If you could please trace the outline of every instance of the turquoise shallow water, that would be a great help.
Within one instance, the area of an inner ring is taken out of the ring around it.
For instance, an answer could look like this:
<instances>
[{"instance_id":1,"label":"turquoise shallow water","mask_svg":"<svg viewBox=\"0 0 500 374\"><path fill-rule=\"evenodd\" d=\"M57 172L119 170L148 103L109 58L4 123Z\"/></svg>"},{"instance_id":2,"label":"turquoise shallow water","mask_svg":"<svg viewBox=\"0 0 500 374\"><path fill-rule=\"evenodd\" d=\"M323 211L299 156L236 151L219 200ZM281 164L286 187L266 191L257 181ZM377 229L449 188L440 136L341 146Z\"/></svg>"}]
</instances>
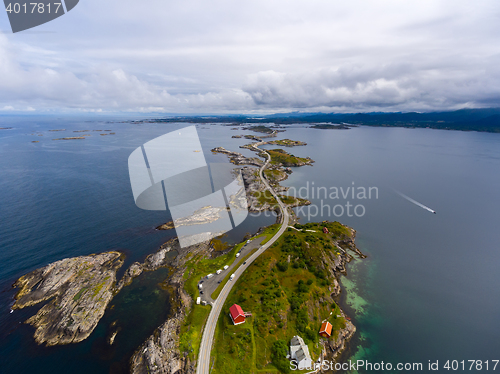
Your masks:
<instances>
[{"instance_id":1,"label":"turquoise shallow water","mask_svg":"<svg viewBox=\"0 0 500 374\"><path fill-rule=\"evenodd\" d=\"M362 200L349 198L332 200L308 196L316 206L352 203L365 206L363 217L322 214L308 217L307 211L298 212L301 221L338 220L356 229L358 247L370 257L349 265L342 300L359 331L349 352L353 357L378 362L419 362L455 360L499 360L500 300L498 291L500 258L500 198L500 135L494 134L455 132L423 129L372 128L362 127L344 131L315 130L293 125L278 137L306 141L308 146L286 149L300 156L310 156L317 162L311 167L297 168L284 184L296 188L311 186L347 188L353 185L378 188L378 199ZM146 275L117 297L94 333L86 342L66 347L39 348L32 341L32 329L20 323L33 313L33 309L9 313L13 295L12 282L22 274L62 258L117 249L127 253L127 264L141 260L172 236L174 232L158 232L153 228L169 219L168 212L144 212L136 208L131 196L127 167L128 154L144 142L186 125L109 123L101 119L13 118L0 117L0 127L13 126L13 130L0 130L0 249L0 351L3 363L1 372L74 373L94 373L125 372L129 354L169 313L168 297L159 285L169 274L159 272ZM227 162L225 155L211 155L210 149L218 146L247 153L237 148L246 140L230 138L246 131L232 131L230 127L201 125L199 129L203 150L208 162ZM275 217L249 217L242 226L229 233L227 240L234 242L246 233L273 222ZM51 141L55 137L74 136L73 130L112 129L117 135L101 136L91 131L89 139L78 141ZM114 320L119 320L122 327L111 350L103 344ZM436 216L401 198L394 188L437 211ZM135 330L134 325L146 319L150 322ZM51 133L47 130L64 128L66 132Z\"/></svg>"}]
</instances>

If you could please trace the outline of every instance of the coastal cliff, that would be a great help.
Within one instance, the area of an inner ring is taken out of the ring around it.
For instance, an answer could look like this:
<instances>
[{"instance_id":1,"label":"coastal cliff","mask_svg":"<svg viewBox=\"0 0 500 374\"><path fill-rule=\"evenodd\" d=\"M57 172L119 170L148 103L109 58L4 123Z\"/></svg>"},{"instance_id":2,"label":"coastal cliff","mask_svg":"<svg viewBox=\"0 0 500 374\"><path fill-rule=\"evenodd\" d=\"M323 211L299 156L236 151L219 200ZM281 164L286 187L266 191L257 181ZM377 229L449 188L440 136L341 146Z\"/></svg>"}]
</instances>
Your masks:
<instances>
[{"instance_id":1,"label":"coastal cliff","mask_svg":"<svg viewBox=\"0 0 500 374\"><path fill-rule=\"evenodd\" d=\"M20 309L50 300L34 315L25 322L37 328L34 335L36 342L40 344L45 343L49 346L53 345L74 343L86 339L92 332L103 315L108 304L113 297L113 288L116 281L116 272L123 264L122 254L118 252L108 252L99 254L66 259L58 261L20 277L13 286L21 289L15 297L14 309Z\"/></svg>"},{"instance_id":2,"label":"coastal cliff","mask_svg":"<svg viewBox=\"0 0 500 374\"><path fill-rule=\"evenodd\" d=\"M171 301L173 313L134 353L130 361L130 371L134 374L144 374L148 373L163 374L191 374L195 373L196 362L191 361L188 355L180 350L180 337L181 327L184 323L187 314L192 310L193 300L184 289L186 266L187 260L198 255L202 258L209 256L212 249L208 240L198 244L184 248L180 248L177 238L172 240L165 244L179 253L170 266L173 272L167 283L172 295Z\"/></svg>"}]
</instances>

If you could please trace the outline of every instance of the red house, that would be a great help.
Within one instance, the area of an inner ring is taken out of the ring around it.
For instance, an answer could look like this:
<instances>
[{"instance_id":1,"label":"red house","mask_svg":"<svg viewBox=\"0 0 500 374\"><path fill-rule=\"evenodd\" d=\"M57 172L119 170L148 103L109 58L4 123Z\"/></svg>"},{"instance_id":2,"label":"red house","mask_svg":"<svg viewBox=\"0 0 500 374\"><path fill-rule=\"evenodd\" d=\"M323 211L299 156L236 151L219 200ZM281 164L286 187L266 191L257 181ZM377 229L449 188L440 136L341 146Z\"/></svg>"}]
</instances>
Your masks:
<instances>
[{"instance_id":1,"label":"red house","mask_svg":"<svg viewBox=\"0 0 500 374\"><path fill-rule=\"evenodd\" d=\"M231 318L235 326L236 325L246 322L245 321L245 314L240 306L236 304L235 304L231 306L229 310Z\"/></svg>"},{"instance_id":2,"label":"red house","mask_svg":"<svg viewBox=\"0 0 500 374\"><path fill-rule=\"evenodd\" d=\"M329 233L329 231L327 227L323 227L323 233L326 233L324 234Z\"/></svg>"}]
</instances>

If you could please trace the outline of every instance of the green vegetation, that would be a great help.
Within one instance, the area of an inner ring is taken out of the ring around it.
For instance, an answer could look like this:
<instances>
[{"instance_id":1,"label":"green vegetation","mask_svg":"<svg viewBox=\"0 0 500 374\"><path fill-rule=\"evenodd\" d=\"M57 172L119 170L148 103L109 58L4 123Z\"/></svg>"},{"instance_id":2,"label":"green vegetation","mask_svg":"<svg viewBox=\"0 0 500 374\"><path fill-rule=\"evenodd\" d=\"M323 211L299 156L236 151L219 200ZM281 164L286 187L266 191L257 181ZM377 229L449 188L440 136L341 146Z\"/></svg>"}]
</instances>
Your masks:
<instances>
[{"instance_id":1,"label":"green vegetation","mask_svg":"<svg viewBox=\"0 0 500 374\"><path fill-rule=\"evenodd\" d=\"M261 125L259 126L253 126L247 129L256 132L262 133L269 134L273 133L273 130L270 128L266 126Z\"/></svg>"},{"instance_id":2,"label":"green vegetation","mask_svg":"<svg viewBox=\"0 0 500 374\"><path fill-rule=\"evenodd\" d=\"M251 194L257 199L259 205L269 204L270 208L278 207L278 204L275 198L268 189L261 191L256 191ZM308 200L286 195L278 195L284 204L294 206L305 205L310 204Z\"/></svg>"},{"instance_id":3,"label":"green vegetation","mask_svg":"<svg viewBox=\"0 0 500 374\"><path fill-rule=\"evenodd\" d=\"M186 270L183 276L185 280L184 289L193 299L197 299L199 290L197 286L200 279L210 273L215 273L218 269L222 269L226 265L230 265L236 258L236 254L246 242L243 242L236 245L231 251L226 254L213 259L202 258L201 254L192 258L186 263ZM180 346L181 352L188 352L190 358L195 360L198 354L202 335L202 330L210 311L211 306L194 305L187 315L181 328L180 341ZM223 246L227 246L227 243L222 243L221 236L212 241L212 245Z\"/></svg>"},{"instance_id":4,"label":"green vegetation","mask_svg":"<svg viewBox=\"0 0 500 374\"><path fill-rule=\"evenodd\" d=\"M184 288L194 300L197 296L199 291L197 285L200 278L221 268L225 265L230 265L236 258L236 254L244 245L247 241L243 241L235 246L227 255L220 256L215 259L204 259L199 257L195 257L189 260L187 264L187 268L184 274L185 284ZM180 341L180 348L181 352L188 352L190 359L195 360L199 352L199 347L205 322L208 317L211 306L194 305L192 309L187 315L181 328ZM280 225L276 224L270 226L261 234L257 237L268 236L262 243L267 242L279 229ZM216 299L225 284L228 280L230 275L229 272L211 296ZM227 246L227 243L222 243L221 237L212 240L212 245L223 245ZM236 267L240 266L246 259L258 249L258 247L246 256L240 259Z\"/></svg>"},{"instance_id":5,"label":"green vegetation","mask_svg":"<svg viewBox=\"0 0 500 374\"><path fill-rule=\"evenodd\" d=\"M223 235L219 237L211 240L211 244L214 249L214 251L222 251L226 250L229 246L227 242L223 242L222 239L226 235Z\"/></svg>"},{"instance_id":6,"label":"green vegetation","mask_svg":"<svg viewBox=\"0 0 500 374\"><path fill-rule=\"evenodd\" d=\"M327 320L334 326L333 339L337 336L339 330L345 327L345 319L336 317L340 313L338 307L330 295L328 287L332 284L334 275L330 270L333 266L333 258L338 255L335 248L334 240L345 238L351 233L347 228L336 222L299 224L296 230L290 229L270 248L259 257L239 279L233 288L222 310L227 311L232 304L237 303L247 312L251 312L252 316L243 325L233 326L227 313L222 312L219 319L215 336L217 350L213 352L215 357L214 373L249 373L257 370L269 372L278 370L286 373L289 366L288 360L283 359L283 349L288 347L290 339L295 335L301 336L308 345L313 360L317 359L321 350L318 333L322 320ZM329 233L323 233L323 227L328 227ZM234 368L227 363L239 363Z\"/></svg>"},{"instance_id":7,"label":"green vegetation","mask_svg":"<svg viewBox=\"0 0 500 374\"><path fill-rule=\"evenodd\" d=\"M349 129L352 127L347 125L339 124L335 125L331 124L317 124L312 126L311 127L311 128L318 129L331 129L335 130L338 129Z\"/></svg>"},{"instance_id":8,"label":"green vegetation","mask_svg":"<svg viewBox=\"0 0 500 374\"><path fill-rule=\"evenodd\" d=\"M293 196L283 195L279 195L280 198L284 204L294 206L306 205L310 204L310 201L306 199L298 198L297 198Z\"/></svg>"},{"instance_id":9,"label":"green vegetation","mask_svg":"<svg viewBox=\"0 0 500 374\"><path fill-rule=\"evenodd\" d=\"M299 166L311 162L311 160L307 158L303 158L292 155L281 149L275 149L271 150L266 150L271 157L271 164L278 165L276 164L281 164L286 167L291 166Z\"/></svg>"},{"instance_id":10,"label":"green vegetation","mask_svg":"<svg viewBox=\"0 0 500 374\"><path fill-rule=\"evenodd\" d=\"M272 346L272 361L278 370L284 373L290 372L290 361L286 357L288 353L288 342L281 339L274 342Z\"/></svg>"},{"instance_id":11,"label":"green vegetation","mask_svg":"<svg viewBox=\"0 0 500 374\"><path fill-rule=\"evenodd\" d=\"M231 274L248 258L259 248L256 248L244 257L240 259L239 263L236 266L232 271L225 276L221 283L213 293L211 296L214 301L218 297L225 284L226 284ZM262 237L266 238L261 242L261 246L265 244L280 230L281 224L274 224L269 226L260 234L254 238L254 240ZM241 242L243 243L238 244L240 249L246 242Z\"/></svg>"},{"instance_id":12,"label":"green vegetation","mask_svg":"<svg viewBox=\"0 0 500 374\"><path fill-rule=\"evenodd\" d=\"M224 344L223 349L214 343L211 356L215 358L216 364L211 371L211 373L244 374L248 374L256 372L255 361L255 340L254 327L250 324L245 323L237 326L233 326L230 317L225 313L221 313L226 317L218 324L223 324L223 328L216 331L214 339ZM236 327L233 329L230 327Z\"/></svg>"},{"instance_id":13,"label":"green vegetation","mask_svg":"<svg viewBox=\"0 0 500 374\"><path fill-rule=\"evenodd\" d=\"M264 174L267 180L272 183L280 181L286 179L287 175L287 173L281 170L273 169L266 169L265 171L264 169Z\"/></svg>"},{"instance_id":14,"label":"green vegetation","mask_svg":"<svg viewBox=\"0 0 500 374\"><path fill-rule=\"evenodd\" d=\"M307 145L307 143L300 141L296 141L288 139L284 139L282 140L278 140L270 141L269 144L279 145L282 146L286 146L290 147L295 146Z\"/></svg>"},{"instance_id":15,"label":"green vegetation","mask_svg":"<svg viewBox=\"0 0 500 374\"><path fill-rule=\"evenodd\" d=\"M270 205L272 207L271 208L279 206L275 198L272 194L267 188L266 190L262 191L256 191L251 194L258 200L259 205L265 205L266 203Z\"/></svg>"},{"instance_id":16,"label":"green vegetation","mask_svg":"<svg viewBox=\"0 0 500 374\"><path fill-rule=\"evenodd\" d=\"M80 299L84 292L86 292L88 289L88 287L83 287L73 298L74 301L78 301Z\"/></svg>"},{"instance_id":17,"label":"green vegetation","mask_svg":"<svg viewBox=\"0 0 500 374\"><path fill-rule=\"evenodd\" d=\"M256 248L246 255L246 256L242 257L236 265L231 271L227 273L219 285L216 289L212 294L211 296L214 300L218 297L224 286L227 282L229 279L230 275L234 273L242 264L244 262L255 252L260 248Z\"/></svg>"},{"instance_id":18,"label":"green vegetation","mask_svg":"<svg viewBox=\"0 0 500 374\"><path fill-rule=\"evenodd\" d=\"M109 278L109 276L108 276L106 277L105 277L103 282L99 283L94 289L94 292L93 297L96 297L99 293L106 283L106 282Z\"/></svg>"},{"instance_id":19,"label":"green vegetation","mask_svg":"<svg viewBox=\"0 0 500 374\"><path fill-rule=\"evenodd\" d=\"M274 224L269 226L262 232L262 233L257 236L255 237L257 238L259 238L265 236L267 237L261 242L261 245L263 245L267 243L279 230L281 226L281 224Z\"/></svg>"},{"instance_id":20,"label":"green vegetation","mask_svg":"<svg viewBox=\"0 0 500 374\"><path fill-rule=\"evenodd\" d=\"M202 333L205 323L209 315L211 307L210 306L194 305L191 311L186 317L184 323L181 327L180 336L180 352L188 352L190 359L194 360L198 356Z\"/></svg>"},{"instance_id":21,"label":"green vegetation","mask_svg":"<svg viewBox=\"0 0 500 374\"><path fill-rule=\"evenodd\" d=\"M187 268L184 274L184 279L186 280L184 288L190 296L195 300L199 291L197 286L200 279L205 276L211 273L215 273L218 269L222 269L226 265L230 265L236 258L236 254L244 244L244 242L237 245L228 253L213 259L202 258L202 254L191 258L186 264Z\"/></svg>"}]
</instances>

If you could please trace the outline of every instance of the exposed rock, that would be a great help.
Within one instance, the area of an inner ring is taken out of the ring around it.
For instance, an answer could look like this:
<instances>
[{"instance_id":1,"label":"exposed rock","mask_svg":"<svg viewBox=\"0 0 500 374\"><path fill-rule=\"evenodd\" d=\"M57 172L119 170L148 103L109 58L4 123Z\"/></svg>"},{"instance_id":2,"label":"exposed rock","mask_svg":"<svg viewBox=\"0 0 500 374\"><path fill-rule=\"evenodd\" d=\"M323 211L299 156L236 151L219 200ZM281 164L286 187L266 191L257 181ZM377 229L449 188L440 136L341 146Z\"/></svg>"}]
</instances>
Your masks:
<instances>
[{"instance_id":1,"label":"exposed rock","mask_svg":"<svg viewBox=\"0 0 500 374\"><path fill-rule=\"evenodd\" d=\"M175 228L174 222L172 220L168 222L157 227L156 226L156 230L169 230Z\"/></svg>"},{"instance_id":2,"label":"exposed rock","mask_svg":"<svg viewBox=\"0 0 500 374\"><path fill-rule=\"evenodd\" d=\"M118 328L111 333L107 339L108 344L111 345L113 344L117 335L120 330L120 328Z\"/></svg>"},{"instance_id":3,"label":"exposed rock","mask_svg":"<svg viewBox=\"0 0 500 374\"><path fill-rule=\"evenodd\" d=\"M300 141L296 141L288 139L284 139L282 140L276 140L267 142L267 144L279 145L289 147L299 146L303 146L307 145L307 143Z\"/></svg>"},{"instance_id":4,"label":"exposed rock","mask_svg":"<svg viewBox=\"0 0 500 374\"><path fill-rule=\"evenodd\" d=\"M338 336L334 339L328 340L325 342L326 354L332 362L342 353L342 352L346 347L348 342L352 337L356 331L356 328L349 319L345 319L345 328L338 331ZM346 318L344 312L340 309L341 316Z\"/></svg>"},{"instance_id":5,"label":"exposed rock","mask_svg":"<svg viewBox=\"0 0 500 374\"><path fill-rule=\"evenodd\" d=\"M350 231L350 235L348 237L344 238L343 237L341 241L338 242L339 246L346 247L357 254L359 258L366 258L367 256L362 253L357 247L355 244L356 231L352 228L345 225L342 225Z\"/></svg>"},{"instance_id":6,"label":"exposed rock","mask_svg":"<svg viewBox=\"0 0 500 374\"><path fill-rule=\"evenodd\" d=\"M244 135L245 140L246 139L253 140L259 142L263 141L262 140L261 138L254 135Z\"/></svg>"},{"instance_id":7,"label":"exposed rock","mask_svg":"<svg viewBox=\"0 0 500 374\"><path fill-rule=\"evenodd\" d=\"M243 179L245 184L246 196L249 211L254 212L259 212L269 210L273 210L279 212L278 206L268 199L264 199L264 202L258 200L267 189L260 177L259 170L254 168L244 167L241 171ZM266 177L273 185L273 189L278 193L282 193L286 191L288 187L281 187L278 183L289 176L281 164L278 165L268 166L265 172ZM217 147L211 150L217 153L227 154L232 162L238 165L252 165L261 167L265 162L257 158L248 158L239 153L235 152L229 151L222 147ZM256 143L246 144L240 148L246 148L259 153L259 156L267 158L261 150L257 148L260 145L269 143L261 141ZM287 204L291 207L305 205L309 205L310 201L303 199L294 199L293 203ZM310 165L313 161L310 159L303 159L306 160L302 163L293 166ZM278 222L280 217L278 213Z\"/></svg>"},{"instance_id":8,"label":"exposed rock","mask_svg":"<svg viewBox=\"0 0 500 374\"><path fill-rule=\"evenodd\" d=\"M259 176L259 170L255 168L245 167L241 170L242 175L245 185L248 208L250 212L259 212L269 210L279 211L278 207L274 205L272 206L267 202L262 203L257 199L260 195L265 193L266 188Z\"/></svg>"},{"instance_id":9,"label":"exposed rock","mask_svg":"<svg viewBox=\"0 0 500 374\"><path fill-rule=\"evenodd\" d=\"M36 328L34 336L36 342L40 344L45 343L49 346L53 345L79 342L87 338L92 332L103 315L106 307L113 296L113 289L116 279L116 272L123 264L122 254L118 252L108 252L100 254L71 258L58 261L36 270L19 278L13 286L20 288L12 309L19 309L30 306L49 300L37 313L26 321Z\"/></svg>"},{"instance_id":10,"label":"exposed rock","mask_svg":"<svg viewBox=\"0 0 500 374\"><path fill-rule=\"evenodd\" d=\"M185 317L194 302L189 295L183 290L184 280L183 275L186 269L185 264L187 258L202 253L208 254L210 247L208 241L184 248L179 247L177 239L169 240L169 246L178 251L179 254L172 264L175 271L168 281L168 285L172 288L172 308L174 312L172 316L163 323L136 351L130 360L131 366L131 373L136 374L149 373L160 374L194 374L196 363L190 361L188 357L181 354L179 347L179 339L180 329Z\"/></svg>"},{"instance_id":11,"label":"exposed rock","mask_svg":"<svg viewBox=\"0 0 500 374\"><path fill-rule=\"evenodd\" d=\"M211 150L211 151L215 153L220 153L225 154L229 156L231 162L236 165L252 165L260 167L264 164L264 162L258 158L248 158L242 155L241 153L229 151L222 147L217 147Z\"/></svg>"},{"instance_id":12,"label":"exposed rock","mask_svg":"<svg viewBox=\"0 0 500 374\"><path fill-rule=\"evenodd\" d=\"M123 287L128 285L132 283L133 278L134 278L142 274L143 270L143 265L137 262L134 262L127 270L124 275L120 280L114 290L115 294L119 292Z\"/></svg>"},{"instance_id":13,"label":"exposed rock","mask_svg":"<svg viewBox=\"0 0 500 374\"><path fill-rule=\"evenodd\" d=\"M75 140L84 139L86 138L82 136L80 137L70 137L58 138L52 140ZM56 131L64 131L62 130L53 130Z\"/></svg>"},{"instance_id":14,"label":"exposed rock","mask_svg":"<svg viewBox=\"0 0 500 374\"><path fill-rule=\"evenodd\" d=\"M264 174L267 180L272 184L280 182L287 179L288 178L288 174L283 170L281 168L277 168L273 167L274 168L268 167L264 172Z\"/></svg>"},{"instance_id":15,"label":"exposed rock","mask_svg":"<svg viewBox=\"0 0 500 374\"><path fill-rule=\"evenodd\" d=\"M148 255L144 263L143 267L148 270L150 271L155 270L162 266L166 265L165 258L166 260L166 254L171 250L170 246L165 247L161 246L163 247L157 252L153 254Z\"/></svg>"},{"instance_id":16,"label":"exposed rock","mask_svg":"<svg viewBox=\"0 0 500 374\"><path fill-rule=\"evenodd\" d=\"M298 167L308 165L312 165L315 161L308 157L303 158L295 156L287 152L282 149L274 149L272 150L268 150L265 152L269 153L272 158L272 164L286 168L289 167Z\"/></svg>"},{"instance_id":17,"label":"exposed rock","mask_svg":"<svg viewBox=\"0 0 500 374\"><path fill-rule=\"evenodd\" d=\"M217 220L221 217L219 213L227 209L226 207L217 207L207 206L201 208L197 210L191 215L187 217L179 218L174 221L176 227L211 223Z\"/></svg>"},{"instance_id":18,"label":"exposed rock","mask_svg":"<svg viewBox=\"0 0 500 374\"><path fill-rule=\"evenodd\" d=\"M218 207L206 206L196 210L191 216L179 218L174 221L170 221L164 224L157 227L156 230L167 230L174 229L175 227L205 224L213 222L221 218L220 212L226 210L226 207Z\"/></svg>"}]
</instances>

